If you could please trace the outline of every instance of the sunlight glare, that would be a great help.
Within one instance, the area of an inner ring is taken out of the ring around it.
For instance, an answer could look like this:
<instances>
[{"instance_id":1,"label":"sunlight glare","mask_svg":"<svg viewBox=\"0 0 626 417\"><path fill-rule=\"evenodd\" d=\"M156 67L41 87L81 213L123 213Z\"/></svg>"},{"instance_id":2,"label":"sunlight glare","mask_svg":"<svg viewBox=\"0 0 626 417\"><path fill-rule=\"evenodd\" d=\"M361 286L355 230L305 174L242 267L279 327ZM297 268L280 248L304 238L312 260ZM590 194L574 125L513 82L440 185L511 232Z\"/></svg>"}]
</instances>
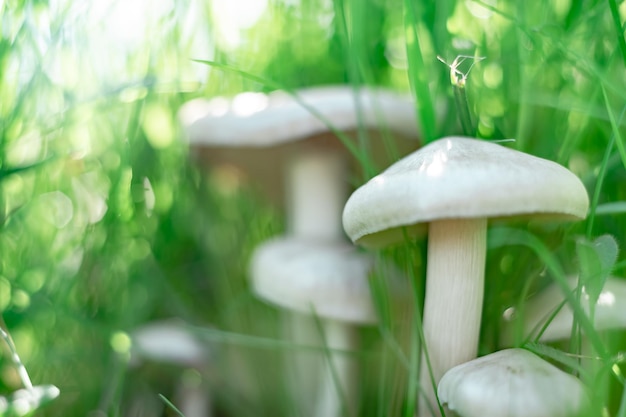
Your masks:
<instances>
[{"instance_id":1,"label":"sunlight glare","mask_svg":"<svg viewBox=\"0 0 626 417\"><path fill-rule=\"evenodd\" d=\"M597 305L600 306L604 306L609 307L614 305L616 300L615 296L612 292L608 291L602 291L599 296L597 301Z\"/></svg>"},{"instance_id":2,"label":"sunlight glare","mask_svg":"<svg viewBox=\"0 0 626 417\"><path fill-rule=\"evenodd\" d=\"M121 48L132 50L145 40L146 35L150 33L149 28L152 23L156 24L160 18L164 16L172 10L174 6L174 2L166 0L157 2L152 2L148 0L134 0L129 2L118 1L113 3L109 2L93 2L91 6L90 17L93 22L97 24L101 24L104 28L101 36Z\"/></svg>"},{"instance_id":3,"label":"sunlight glare","mask_svg":"<svg viewBox=\"0 0 626 417\"><path fill-rule=\"evenodd\" d=\"M45 207L45 213L44 217L46 221L55 226L56 228L61 229L68 225L74 216L74 208L71 199L66 195L60 191L52 191L41 195L38 197L42 205L42 208Z\"/></svg>"},{"instance_id":4,"label":"sunlight glare","mask_svg":"<svg viewBox=\"0 0 626 417\"><path fill-rule=\"evenodd\" d=\"M428 163L423 164L420 168L420 172L425 170L427 176L432 177L438 177L444 172L445 166L448 161L447 155L445 151L438 151L433 155L432 160ZM451 143L447 144L449 150Z\"/></svg>"},{"instance_id":5,"label":"sunlight glare","mask_svg":"<svg viewBox=\"0 0 626 417\"><path fill-rule=\"evenodd\" d=\"M503 319L506 321L511 321L514 319L516 312L516 311L515 307L510 307L506 309L505 309L503 313Z\"/></svg>"},{"instance_id":6,"label":"sunlight glare","mask_svg":"<svg viewBox=\"0 0 626 417\"><path fill-rule=\"evenodd\" d=\"M267 0L231 0L227 1L220 1L212 2L212 12L215 17L215 22L218 26L218 32L225 47L234 49L242 43L241 35L241 31L250 28L257 23L265 11L268 4Z\"/></svg>"},{"instance_id":7,"label":"sunlight glare","mask_svg":"<svg viewBox=\"0 0 626 417\"><path fill-rule=\"evenodd\" d=\"M233 99L232 110L235 115L245 117L263 110L268 106L268 95L261 93L253 93L242 93L238 95Z\"/></svg>"},{"instance_id":8,"label":"sunlight glare","mask_svg":"<svg viewBox=\"0 0 626 417\"><path fill-rule=\"evenodd\" d=\"M481 19L486 19L492 16L493 12L489 9L480 4L480 3L473 0L466 0L465 4L470 13L474 16ZM484 4L494 7L496 4L496 0L484 0Z\"/></svg>"}]
</instances>

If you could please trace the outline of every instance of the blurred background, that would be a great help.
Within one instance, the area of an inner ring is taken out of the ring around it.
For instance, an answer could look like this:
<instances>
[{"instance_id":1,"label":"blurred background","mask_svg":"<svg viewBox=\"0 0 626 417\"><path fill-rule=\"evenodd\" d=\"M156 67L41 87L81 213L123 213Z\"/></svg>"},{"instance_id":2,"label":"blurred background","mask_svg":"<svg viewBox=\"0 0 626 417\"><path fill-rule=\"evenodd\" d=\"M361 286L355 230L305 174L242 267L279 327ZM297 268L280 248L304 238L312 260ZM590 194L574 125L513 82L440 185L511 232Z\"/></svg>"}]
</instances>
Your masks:
<instances>
[{"instance_id":1,"label":"blurred background","mask_svg":"<svg viewBox=\"0 0 626 417\"><path fill-rule=\"evenodd\" d=\"M332 84L379 86L414 95L424 143L445 135L461 134L448 67L457 56L484 57L470 72L465 86L477 137L491 139L516 138L515 148L564 164L582 178L592 198L593 219L561 229L535 228L567 272L575 271L574 238L611 234L624 246L626 232L626 146L623 114L626 107L624 26L626 2L615 0L484 1L340 0L129 0L123 1L3 0L0 9L0 312L34 383L57 385L62 395L37 414L48 416L120 416L175 415L157 393L176 403L180 385L209 391L215 415L285 415L288 408L279 365L282 351L278 310L257 300L248 289L247 266L253 247L285 229L283 209L272 204L250 183L223 172L213 173L193 162L176 114L184 103L195 98L230 97L243 91L270 92L278 87L291 89ZM496 349L501 312L518 301L523 276L541 276L542 264L528 249L496 247L489 250L482 353ZM132 332L144 324L166 319L191 326L206 350L206 366L135 365L130 359ZM362 415L405 415L407 407L406 367L389 353L386 376L376 364L365 375L380 378L363 388ZM416 255L411 245L381 255L408 273L416 261L418 286L421 281L420 241ZM0 393L7 394L20 388L20 381L5 348L0 358ZM381 337L376 329L364 330L363 364L380 356ZM606 402L612 415L620 408L623 385L614 381ZM606 343L615 355L626 346L623 332L616 332ZM624 277L624 254L620 254L612 273ZM457 68L466 74L473 58Z\"/></svg>"}]
</instances>

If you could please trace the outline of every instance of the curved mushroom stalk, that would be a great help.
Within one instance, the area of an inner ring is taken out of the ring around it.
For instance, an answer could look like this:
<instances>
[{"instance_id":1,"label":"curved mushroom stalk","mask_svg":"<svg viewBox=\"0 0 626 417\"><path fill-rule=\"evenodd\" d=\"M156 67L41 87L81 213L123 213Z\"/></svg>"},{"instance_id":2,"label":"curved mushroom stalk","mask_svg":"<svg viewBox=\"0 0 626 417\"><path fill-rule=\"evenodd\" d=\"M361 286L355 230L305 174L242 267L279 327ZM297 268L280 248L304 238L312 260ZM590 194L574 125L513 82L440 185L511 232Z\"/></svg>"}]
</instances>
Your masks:
<instances>
[{"instance_id":1,"label":"curved mushroom stalk","mask_svg":"<svg viewBox=\"0 0 626 417\"><path fill-rule=\"evenodd\" d=\"M445 372L452 367L475 358L477 353L484 286L484 274L486 250L486 237L487 223L485 219L464 219L462 220L441 220L430 223L429 229L426 289L423 322L424 338L427 346L428 358L423 355L421 368L420 385L426 396L419 401L419 415L428 415L431 409L438 409L437 403L431 400L435 398L432 380L438 381ZM453 309L450 302L456 303Z\"/></svg>"}]
</instances>

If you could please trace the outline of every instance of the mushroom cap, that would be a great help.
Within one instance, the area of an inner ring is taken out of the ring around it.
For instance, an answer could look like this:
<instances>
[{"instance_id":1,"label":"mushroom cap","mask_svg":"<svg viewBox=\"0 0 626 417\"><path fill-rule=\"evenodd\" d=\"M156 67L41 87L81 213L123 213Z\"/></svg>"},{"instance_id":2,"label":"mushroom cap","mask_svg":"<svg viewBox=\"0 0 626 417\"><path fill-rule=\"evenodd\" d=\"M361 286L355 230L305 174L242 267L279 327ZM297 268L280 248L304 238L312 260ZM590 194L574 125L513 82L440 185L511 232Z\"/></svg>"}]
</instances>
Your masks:
<instances>
[{"instance_id":1,"label":"mushroom cap","mask_svg":"<svg viewBox=\"0 0 626 417\"><path fill-rule=\"evenodd\" d=\"M209 353L207 349L184 323L172 320L166 320L146 324L134 330L131 335L132 344L131 361L134 365L140 364L142 360L147 360L189 366L200 366L208 361Z\"/></svg>"},{"instance_id":2,"label":"mushroom cap","mask_svg":"<svg viewBox=\"0 0 626 417\"><path fill-rule=\"evenodd\" d=\"M192 150L191 156L202 166L213 168L226 167L244 183L251 181L269 200L279 204L285 202L284 189L285 167L294 155L320 150L338 153L348 156L348 149L337 136L317 115L320 115L336 129L344 133L353 146L365 150L357 137L357 131L364 128L368 133L367 153L376 168L389 165L396 155L405 155L419 147L419 132L413 99L408 95L380 88L358 88L344 85L340 86L314 87L296 91L299 101L284 91L277 91L269 94L257 93L242 93L231 99L220 97L209 100L200 99L191 101L183 106L178 115ZM347 158L346 165L351 164L350 172L360 173L363 165L354 158ZM314 108L316 115L309 109Z\"/></svg>"},{"instance_id":3,"label":"mushroom cap","mask_svg":"<svg viewBox=\"0 0 626 417\"><path fill-rule=\"evenodd\" d=\"M438 386L438 395L441 402L461 417L568 417L580 415L589 402L583 384L577 378L564 372L530 352L522 349L505 349L460 365L449 370L441 379Z\"/></svg>"},{"instance_id":4,"label":"mushroom cap","mask_svg":"<svg viewBox=\"0 0 626 417\"><path fill-rule=\"evenodd\" d=\"M413 102L410 96L378 88L363 88L357 89L347 85L309 88L297 91L298 101L291 95L283 91L276 91L269 94L247 92L239 94L231 100L220 97L208 101L199 99L185 104L180 110L180 119L185 127L189 141L192 145L242 147L266 147L299 140L330 130L328 126L307 108L301 102L312 108L341 132L356 129L360 123L369 128L383 128L387 126L393 131L412 137L417 137L418 129ZM357 103L361 105L362 119L359 118Z\"/></svg>"},{"instance_id":5,"label":"mushroom cap","mask_svg":"<svg viewBox=\"0 0 626 417\"><path fill-rule=\"evenodd\" d=\"M515 340L515 334L517 327L516 319L523 319L522 330L524 338L538 334L555 310L564 302L565 298L559 286L553 283L529 299L523 307L523 314L519 318L515 313L506 315L512 317L505 321L502 336L502 344L511 345ZM622 328L626 328L626 282L623 278L609 277L606 281L596 303L594 315L594 326L596 330L601 331ZM568 339L571 334L573 323L573 313L569 305L565 303L552 319L538 340L542 342L549 342ZM581 307L589 315L589 296L583 286L581 297ZM577 286L577 277L571 277L567 280L572 291Z\"/></svg>"},{"instance_id":6,"label":"mushroom cap","mask_svg":"<svg viewBox=\"0 0 626 417\"><path fill-rule=\"evenodd\" d=\"M316 314L321 318L332 319L349 323L364 324L375 324L378 320L370 291L368 276L373 266L373 258L357 252L353 246L343 243L318 242L294 238L286 237L271 240L261 245L254 253L251 265L252 288L262 299L281 307L307 314ZM397 290L392 292L406 295L408 291Z\"/></svg>"},{"instance_id":7,"label":"mushroom cap","mask_svg":"<svg viewBox=\"0 0 626 417\"><path fill-rule=\"evenodd\" d=\"M404 241L406 232L411 237L421 232L421 225L430 221L457 218L474 218L522 216L531 216L539 218L580 219L586 216L589 203L587 192L582 183L574 174L557 163L527 154L490 142L460 137L446 137L431 143L400 160L356 190L346 203L343 214L344 229L353 241L365 246L378 247Z\"/></svg>"}]
</instances>

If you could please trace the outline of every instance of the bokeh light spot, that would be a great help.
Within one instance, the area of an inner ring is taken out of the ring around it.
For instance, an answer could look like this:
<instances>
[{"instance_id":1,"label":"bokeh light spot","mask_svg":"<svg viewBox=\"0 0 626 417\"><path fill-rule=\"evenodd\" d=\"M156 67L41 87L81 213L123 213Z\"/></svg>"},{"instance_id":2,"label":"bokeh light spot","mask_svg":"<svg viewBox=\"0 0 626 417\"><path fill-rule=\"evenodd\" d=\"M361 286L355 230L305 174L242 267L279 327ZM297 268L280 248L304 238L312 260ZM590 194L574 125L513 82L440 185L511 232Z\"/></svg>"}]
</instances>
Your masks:
<instances>
[{"instance_id":1,"label":"bokeh light spot","mask_svg":"<svg viewBox=\"0 0 626 417\"><path fill-rule=\"evenodd\" d=\"M485 85L489 88L496 89L501 85L503 78L503 74L501 66L495 63L491 63L486 65L483 72L483 80Z\"/></svg>"},{"instance_id":2,"label":"bokeh light spot","mask_svg":"<svg viewBox=\"0 0 626 417\"><path fill-rule=\"evenodd\" d=\"M130 354L130 350L132 346L132 342L130 336L126 333L122 331L119 331L114 333L111 337L110 342L111 346L116 353L123 355Z\"/></svg>"},{"instance_id":3,"label":"bokeh light spot","mask_svg":"<svg viewBox=\"0 0 626 417\"><path fill-rule=\"evenodd\" d=\"M148 141L154 149L163 149L171 145L174 139L175 135L171 113L168 108L161 105L152 103L146 106L142 125Z\"/></svg>"}]
</instances>

